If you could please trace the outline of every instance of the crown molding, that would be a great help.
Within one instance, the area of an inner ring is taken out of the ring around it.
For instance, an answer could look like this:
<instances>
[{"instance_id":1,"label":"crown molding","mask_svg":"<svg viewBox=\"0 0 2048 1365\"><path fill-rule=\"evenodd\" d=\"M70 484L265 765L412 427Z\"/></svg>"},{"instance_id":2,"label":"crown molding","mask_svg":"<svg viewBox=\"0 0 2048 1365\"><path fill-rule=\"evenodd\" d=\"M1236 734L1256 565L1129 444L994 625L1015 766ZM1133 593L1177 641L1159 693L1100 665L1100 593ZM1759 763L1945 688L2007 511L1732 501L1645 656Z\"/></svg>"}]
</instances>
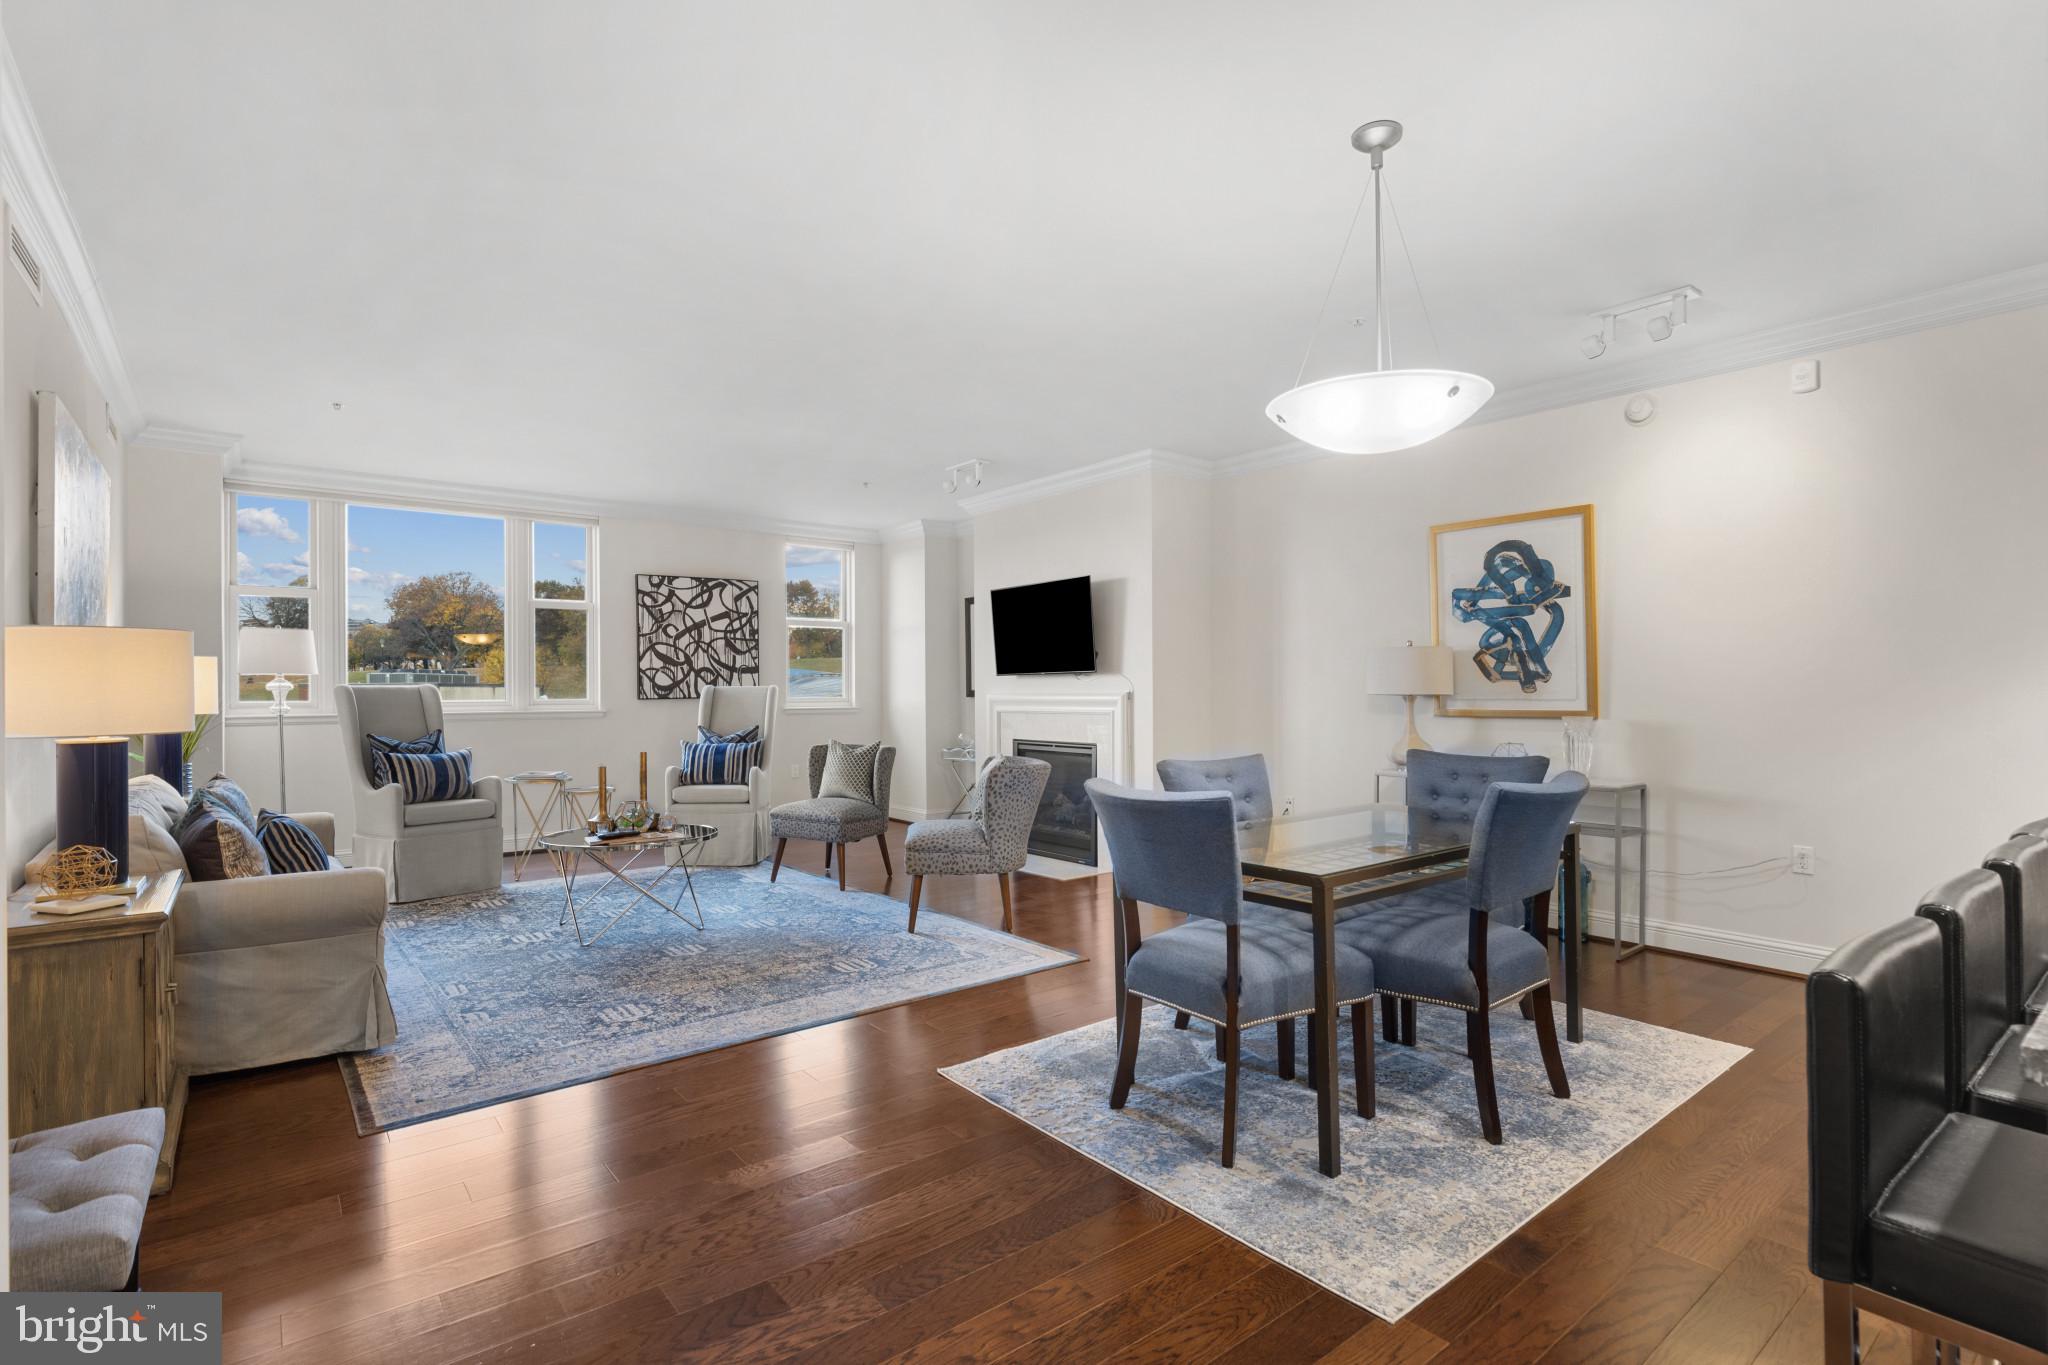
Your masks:
<instances>
[{"instance_id":1,"label":"crown molding","mask_svg":"<svg viewBox=\"0 0 2048 1365\"><path fill-rule=\"evenodd\" d=\"M968 524L961 520L917 519L887 528L880 532L880 538L885 544L920 540L961 538L967 532Z\"/></svg>"},{"instance_id":2,"label":"crown molding","mask_svg":"<svg viewBox=\"0 0 2048 1365\"><path fill-rule=\"evenodd\" d=\"M239 452L242 437L238 434L220 432L151 420L127 439L131 446L148 447L177 453L210 456L226 462L232 460Z\"/></svg>"},{"instance_id":3,"label":"crown molding","mask_svg":"<svg viewBox=\"0 0 2048 1365\"><path fill-rule=\"evenodd\" d=\"M82 237L47 151L10 46L0 37L0 195L4 195L16 225L44 268L45 295L54 297L74 331L80 350L114 417L119 433L142 428L144 417L117 345L115 328Z\"/></svg>"},{"instance_id":4,"label":"crown molding","mask_svg":"<svg viewBox=\"0 0 2048 1365\"><path fill-rule=\"evenodd\" d=\"M2048 262L1822 318L1662 353L1652 353L1611 366L1593 360L1585 373L1527 385L1500 393L1465 425L1476 426L1822 353L2035 306L2048 305ZM1210 462L1215 473L1227 477L1339 456L1293 441Z\"/></svg>"},{"instance_id":5,"label":"crown molding","mask_svg":"<svg viewBox=\"0 0 2048 1365\"><path fill-rule=\"evenodd\" d=\"M1169 451L1145 449L960 499L959 506L972 517L1001 508L1032 502L1132 474L1150 471L1169 472L1202 479L1212 475L1214 464Z\"/></svg>"},{"instance_id":6,"label":"crown molding","mask_svg":"<svg viewBox=\"0 0 2048 1365\"><path fill-rule=\"evenodd\" d=\"M484 489L405 476L388 476L329 470L245 459L234 462L224 481L232 488L292 495L345 497L407 506L597 521L608 519L654 520L711 529L740 530L801 540L848 544L879 543L882 534L871 528L782 520L686 505L592 499L571 495L508 489Z\"/></svg>"}]
</instances>

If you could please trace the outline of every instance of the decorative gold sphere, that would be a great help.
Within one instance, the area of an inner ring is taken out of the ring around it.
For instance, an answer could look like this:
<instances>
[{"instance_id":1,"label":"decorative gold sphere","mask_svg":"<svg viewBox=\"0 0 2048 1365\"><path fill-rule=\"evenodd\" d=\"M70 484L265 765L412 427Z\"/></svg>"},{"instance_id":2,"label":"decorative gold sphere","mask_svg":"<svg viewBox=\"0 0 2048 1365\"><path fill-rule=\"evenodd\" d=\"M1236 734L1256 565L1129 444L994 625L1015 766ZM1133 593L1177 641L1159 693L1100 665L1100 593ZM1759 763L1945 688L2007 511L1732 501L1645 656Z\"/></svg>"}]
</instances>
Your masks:
<instances>
[{"instance_id":1,"label":"decorative gold sphere","mask_svg":"<svg viewBox=\"0 0 2048 1365\"><path fill-rule=\"evenodd\" d=\"M52 857L44 876L46 888L66 899L83 898L115 883L118 862L108 850L95 846L81 844L65 848Z\"/></svg>"}]
</instances>

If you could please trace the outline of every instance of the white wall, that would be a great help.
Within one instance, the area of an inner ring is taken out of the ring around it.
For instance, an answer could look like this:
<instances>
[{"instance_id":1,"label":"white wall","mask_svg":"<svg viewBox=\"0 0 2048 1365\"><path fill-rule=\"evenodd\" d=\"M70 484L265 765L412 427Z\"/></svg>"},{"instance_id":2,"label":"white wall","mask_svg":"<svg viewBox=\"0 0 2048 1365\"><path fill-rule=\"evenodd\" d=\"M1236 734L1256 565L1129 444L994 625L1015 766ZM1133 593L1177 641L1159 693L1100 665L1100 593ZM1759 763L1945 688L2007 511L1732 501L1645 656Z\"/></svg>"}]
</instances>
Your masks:
<instances>
[{"instance_id":1,"label":"white wall","mask_svg":"<svg viewBox=\"0 0 2048 1365\"><path fill-rule=\"evenodd\" d=\"M1616 399L1465 429L1418 450L1379 458L1334 458L1216 481L1213 750L1265 750L1281 794L1308 811L1370 800L1370 777L1400 729L1399 700L1364 695L1361 662L1368 647L1428 638L1428 526L1437 523L1585 502L1597 505L1602 701L1595 780L1642 779L1653 788L1651 867L1693 876L1651 878L1652 937L1675 947L1794 968L1863 931L1911 912L1922 889L1973 865L2020 822L2048 814L2048 633L2041 629L2039 556L2048 499L2048 309L2033 309L1825 354L1819 392L1793 396L1783 363L1660 389L1653 423L1630 429ZM1506 739L1557 755L1558 722L1424 719L1421 727L1437 747L1483 751ZM1708 878L1702 872L1786 857L1795 842L1816 847L1819 874Z\"/></svg>"},{"instance_id":2,"label":"white wall","mask_svg":"<svg viewBox=\"0 0 2048 1365\"><path fill-rule=\"evenodd\" d=\"M56 391L106 469L112 488L112 561L109 567L109 624L124 625L124 454L120 443L107 427L105 398L55 297L37 301L13 266L0 266L4 355L0 355L0 482L4 482L4 527L0 527L0 613L6 624L32 624L36 549L35 493L38 441L36 390ZM0 877L7 889L19 885L23 864L55 836L53 741L39 739L0 739L7 814Z\"/></svg>"},{"instance_id":3,"label":"white wall","mask_svg":"<svg viewBox=\"0 0 2048 1365\"><path fill-rule=\"evenodd\" d=\"M788 688L782 589L784 536L651 520L606 518L600 524L599 575L603 715L451 715L450 741L474 750L479 772L501 774L528 769L567 769L583 782L592 782L601 763L623 793L635 784L639 751L649 752L650 788L658 788L662 768L676 761L679 740L695 735L696 700L641 701L636 698L633 580L640 573L749 577L761 581L763 682ZM853 659L856 709L781 712L776 718L770 779L773 800L791 800L807 794L804 773L809 745L832 737L871 742L883 731L882 579L879 545L855 546ZM328 716L296 718L287 724L290 804L298 811L325 810L338 816L338 841L347 848L354 828L337 721ZM260 803L277 804L275 722L261 716L228 721L225 768Z\"/></svg>"},{"instance_id":4,"label":"white wall","mask_svg":"<svg viewBox=\"0 0 2048 1365\"><path fill-rule=\"evenodd\" d=\"M159 449L137 443L128 447L126 488L126 623L131 626L192 630L195 656L222 657L223 610L222 606L221 461L215 456ZM193 758L193 767L202 779L223 766L222 728L215 717Z\"/></svg>"},{"instance_id":5,"label":"white wall","mask_svg":"<svg viewBox=\"0 0 2048 1365\"><path fill-rule=\"evenodd\" d=\"M926 725L927 653L926 587L927 547L922 528L886 537L880 552L883 572L884 739L897 750L892 779L891 801L894 812L907 819L922 819L927 806L930 758Z\"/></svg>"}]
</instances>

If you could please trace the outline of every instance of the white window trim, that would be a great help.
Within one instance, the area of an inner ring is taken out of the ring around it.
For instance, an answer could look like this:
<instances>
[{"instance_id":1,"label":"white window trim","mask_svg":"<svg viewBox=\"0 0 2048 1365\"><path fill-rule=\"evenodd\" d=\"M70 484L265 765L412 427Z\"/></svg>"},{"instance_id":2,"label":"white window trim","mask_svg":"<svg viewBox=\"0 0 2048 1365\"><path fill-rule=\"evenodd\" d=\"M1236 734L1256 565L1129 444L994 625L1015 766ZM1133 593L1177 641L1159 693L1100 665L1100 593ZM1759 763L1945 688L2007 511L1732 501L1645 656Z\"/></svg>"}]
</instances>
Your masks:
<instances>
[{"instance_id":1,"label":"white window trim","mask_svg":"<svg viewBox=\"0 0 2048 1365\"><path fill-rule=\"evenodd\" d=\"M855 552L852 543L820 539L791 539L784 542L782 574L784 623L781 654L784 661L784 710L810 712L857 711L857 669L854 620L856 579ZM800 699L793 696L787 672L789 630L808 626L836 626L841 630L843 695L838 698ZM794 617L788 612L788 551L793 548L832 550L842 555L841 614L835 618Z\"/></svg>"},{"instance_id":2,"label":"white window trim","mask_svg":"<svg viewBox=\"0 0 2048 1365\"><path fill-rule=\"evenodd\" d=\"M224 489L222 521L224 578L223 606L225 695L224 723L273 722L270 702L239 699L238 599L243 596L306 597L321 671L312 677L309 700L292 702L290 718L327 719L337 715L334 687L345 678L347 654L346 589L347 558L346 510L351 505L443 514L478 516L502 521L505 529L505 697L486 701L443 700L446 713L473 716L602 715L598 521L582 517L493 511L485 507L411 503L380 496L350 496L228 481ZM309 588L292 588L236 583L235 499L240 494L301 500L308 504ZM586 632L588 695L584 700L543 700L537 697L534 611L541 607L584 611L590 623ZM579 602L534 598L532 549L535 523L584 527L586 534L585 598Z\"/></svg>"}]
</instances>

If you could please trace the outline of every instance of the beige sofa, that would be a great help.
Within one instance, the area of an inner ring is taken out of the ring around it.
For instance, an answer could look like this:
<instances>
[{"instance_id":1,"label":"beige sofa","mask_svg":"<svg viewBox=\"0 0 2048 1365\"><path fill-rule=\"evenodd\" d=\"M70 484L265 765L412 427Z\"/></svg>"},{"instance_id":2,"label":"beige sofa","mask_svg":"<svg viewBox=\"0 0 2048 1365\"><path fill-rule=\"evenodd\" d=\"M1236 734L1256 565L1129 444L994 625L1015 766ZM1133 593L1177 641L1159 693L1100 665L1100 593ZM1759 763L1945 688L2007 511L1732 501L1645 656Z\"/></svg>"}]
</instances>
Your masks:
<instances>
[{"instance_id":1,"label":"beige sofa","mask_svg":"<svg viewBox=\"0 0 2048 1365\"><path fill-rule=\"evenodd\" d=\"M384 966L385 876L378 868L345 868L331 858L329 870L184 884L173 911L177 992L176 1061L197 1075L380 1047L398 1036ZM187 801L159 777L139 777L130 782L130 870L136 874L186 868L173 832ZM331 850L336 835L331 814L296 814Z\"/></svg>"}]
</instances>

